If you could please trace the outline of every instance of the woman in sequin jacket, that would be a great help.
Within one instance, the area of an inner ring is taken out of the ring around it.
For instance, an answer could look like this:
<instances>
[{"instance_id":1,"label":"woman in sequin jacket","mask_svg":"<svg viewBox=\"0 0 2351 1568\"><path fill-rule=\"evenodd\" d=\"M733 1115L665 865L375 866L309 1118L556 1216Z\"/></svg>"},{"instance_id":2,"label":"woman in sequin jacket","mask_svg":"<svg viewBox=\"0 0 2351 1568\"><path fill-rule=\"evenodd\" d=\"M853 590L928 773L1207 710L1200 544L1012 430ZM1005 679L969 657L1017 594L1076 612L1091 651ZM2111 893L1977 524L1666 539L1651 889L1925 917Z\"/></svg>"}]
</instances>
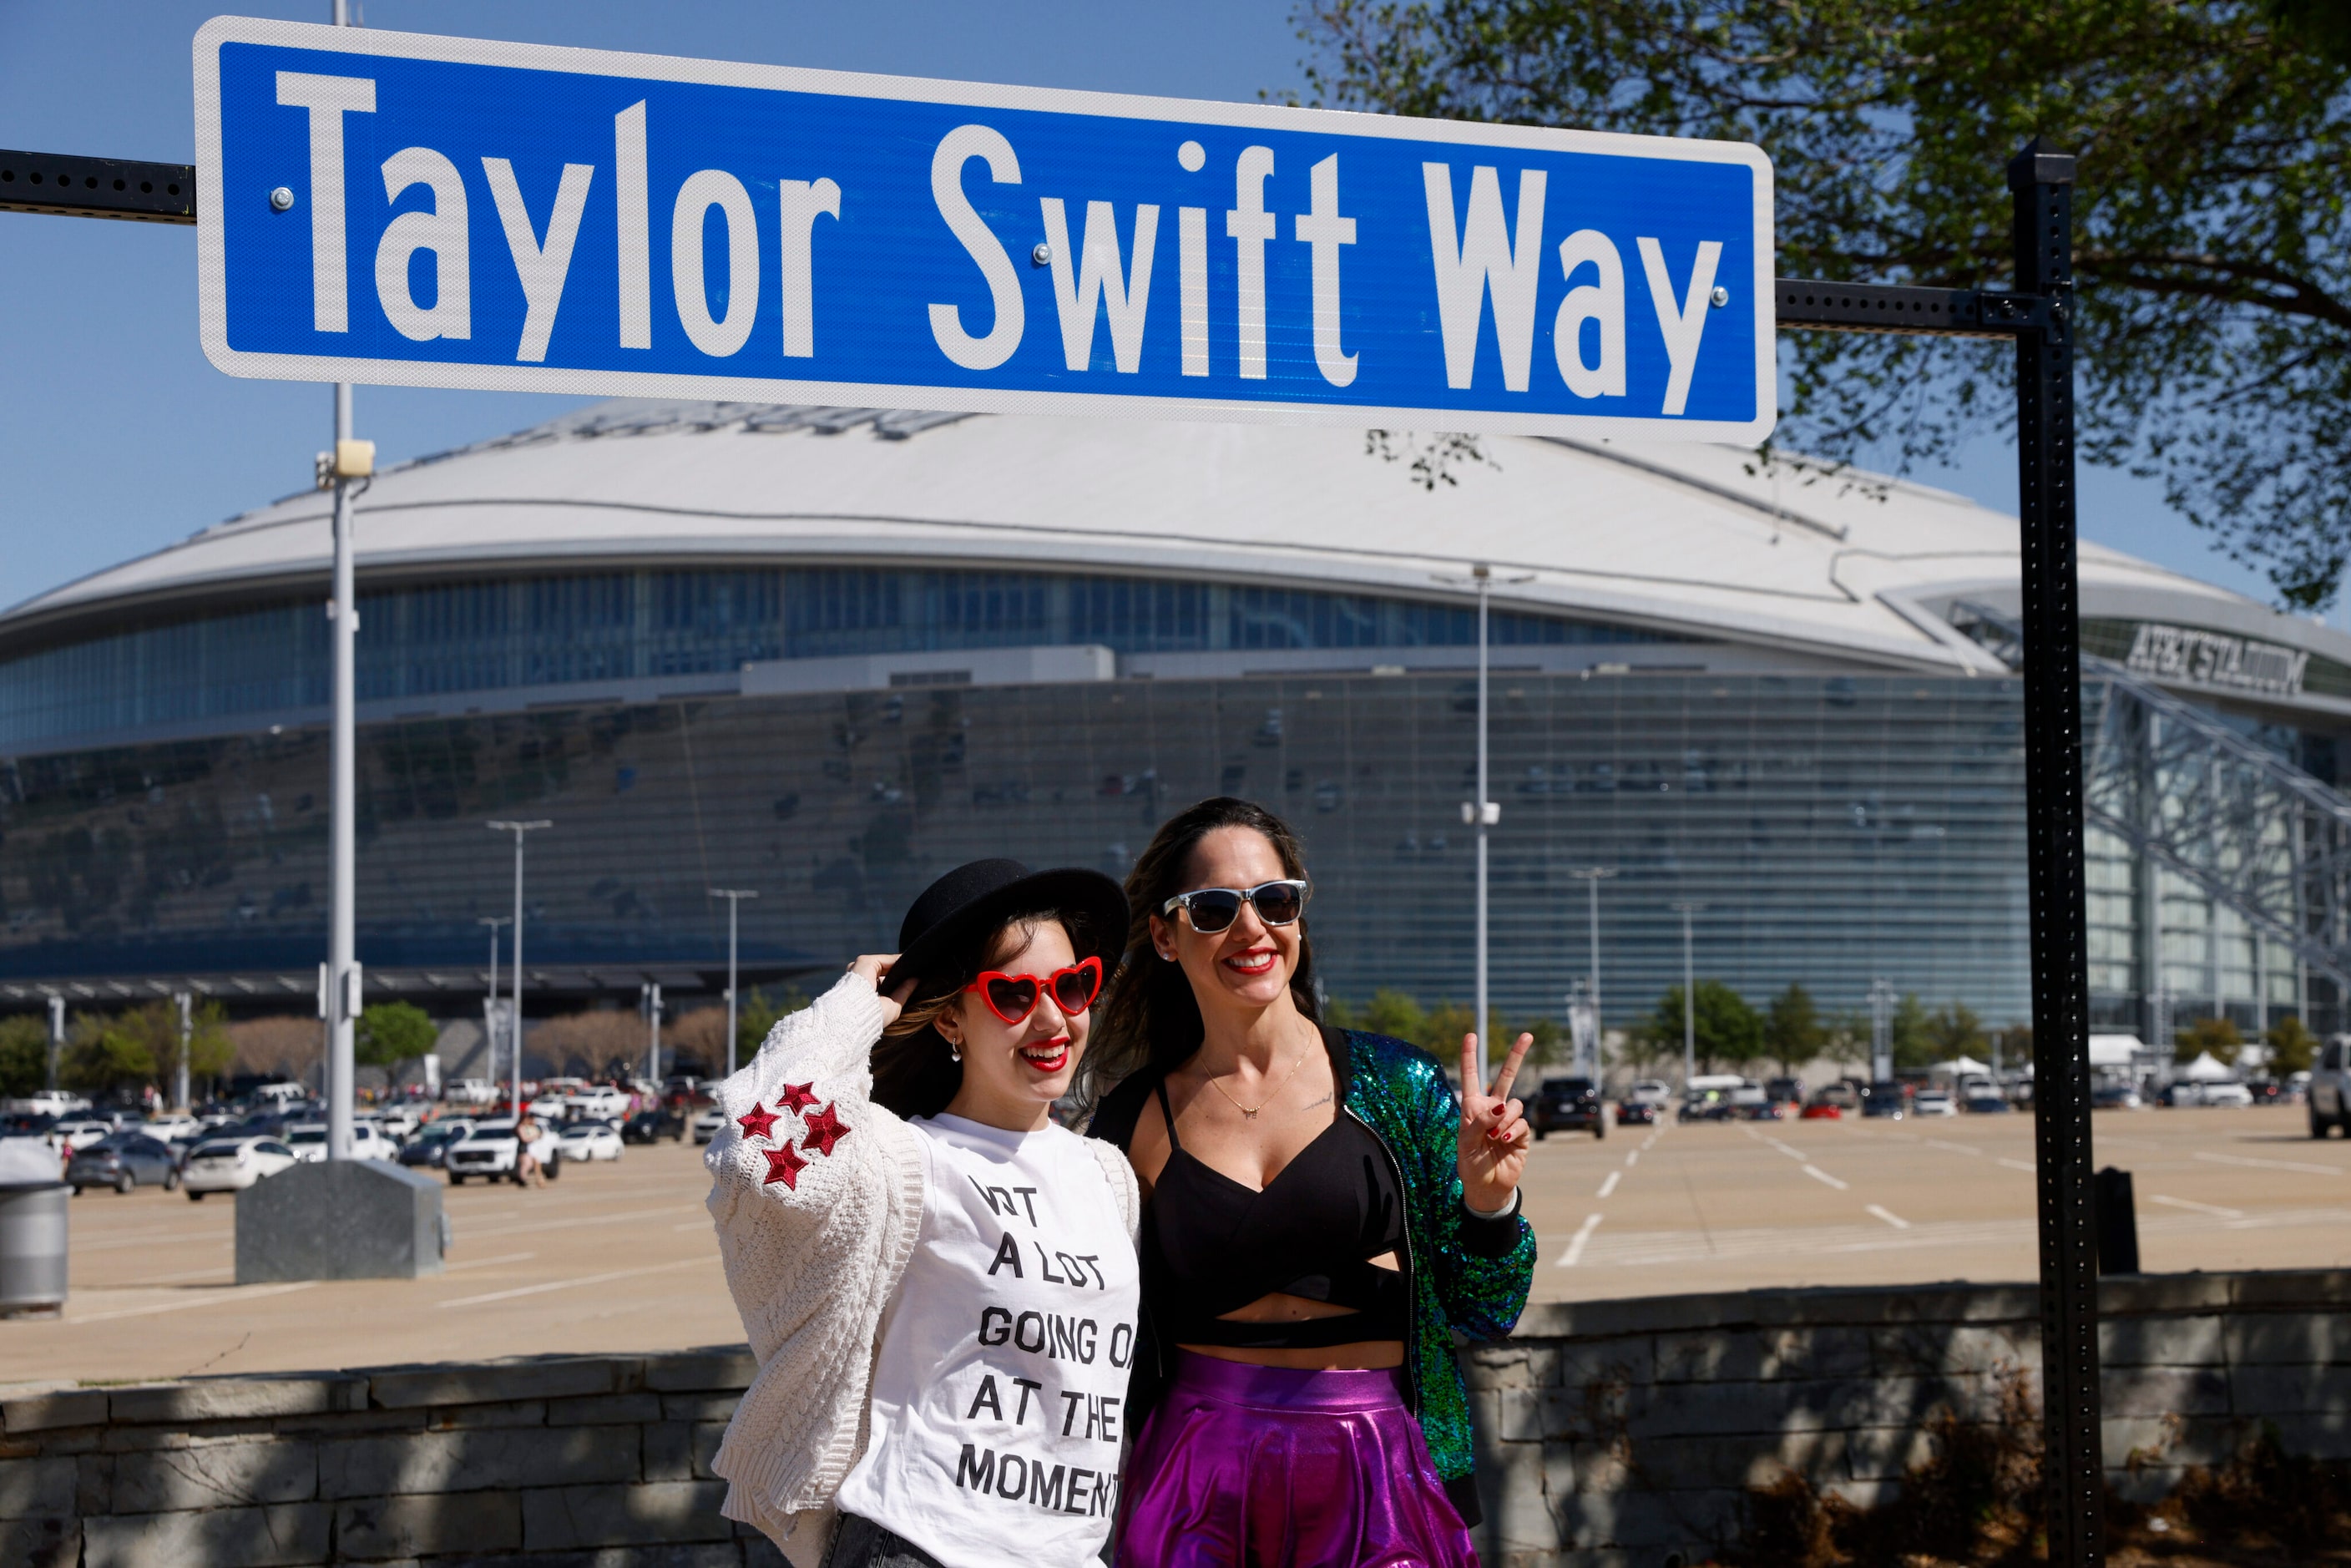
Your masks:
<instances>
[{"instance_id":1,"label":"woman in sequin jacket","mask_svg":"<svg viewBox=\"0 0 2351 1568\"><path fill-rule=\"evenodd\" d=\"M1278 818L1248 801L1207 800L1166 822L1129 878L1130 942L1121 975L1097 1016L1094 1086L1105 1084L1090 1131L1127 1152L1144 1186L1142 1336L1127 1405L1137 1444L1129 1466L1118 1560L1123 1568L1185 1563L1474 1563L1466 1527L1479 1518L1469 1414L1453 1338L1498 1339L1515 1323L1531 1286L1535 1244L1515 1191L1531 1136L1509 1086L1527 1043L1523 1038L1487 1092L1468 1074L1465 1104L1433 1058L1404 1041L1320 1023L1303 915L1308 889L1297 840Z\"/></svg>"}]
</instances>

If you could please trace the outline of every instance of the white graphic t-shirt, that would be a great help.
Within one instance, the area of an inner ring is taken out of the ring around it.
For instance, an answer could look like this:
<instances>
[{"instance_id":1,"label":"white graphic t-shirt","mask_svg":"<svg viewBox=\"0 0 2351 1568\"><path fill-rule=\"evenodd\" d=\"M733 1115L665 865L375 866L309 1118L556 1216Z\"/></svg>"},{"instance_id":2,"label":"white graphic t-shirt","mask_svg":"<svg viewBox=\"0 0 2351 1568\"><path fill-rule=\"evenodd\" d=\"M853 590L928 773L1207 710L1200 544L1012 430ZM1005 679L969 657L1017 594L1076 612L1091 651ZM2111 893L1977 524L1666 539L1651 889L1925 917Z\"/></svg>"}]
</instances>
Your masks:
<instances>
[{"instance_id":1,"label":"white graphic t-shirt","mask_svg":"<svg viewBox=\"0 0 2351 1568\"><path fill-rule=\"evenodd\" d=\"M909 1121L924 1151L925 1186L920 1233L899 1290L884 1313L872 1383L871 1442L839 1490L837 1507L885 1527L951 1568L1077 1568L1098 1555L1116 1512L1118 1468L1140 1289L1137 1260L1102 1166L1076 1135L1056 1125L1020 1134L946 1114Z\"/></svg>"}]
</instances>

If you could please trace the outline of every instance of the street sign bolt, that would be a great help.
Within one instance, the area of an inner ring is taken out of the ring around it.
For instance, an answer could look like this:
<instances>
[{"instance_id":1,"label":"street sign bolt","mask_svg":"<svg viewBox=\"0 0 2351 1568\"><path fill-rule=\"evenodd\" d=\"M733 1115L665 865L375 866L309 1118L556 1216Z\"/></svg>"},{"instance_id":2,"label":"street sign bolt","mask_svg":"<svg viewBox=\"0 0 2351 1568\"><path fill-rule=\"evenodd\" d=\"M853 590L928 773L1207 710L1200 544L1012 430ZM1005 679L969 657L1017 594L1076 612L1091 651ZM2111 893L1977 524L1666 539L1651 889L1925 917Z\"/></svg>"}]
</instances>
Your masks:
<instances>
[{"instance_id":1,"label":"street sign bolt","mask_svg":"<svg viewBox=\"0 0 2351 1568\"><path fill-rule=\"evenodd\" d=\"M1050 245L1044 242L1039 242L1030 252L1032 264L1040 267L1049 265L1051 260L1051 249Z\"/></svg>"},{"instance_id":2,"label":"street sign bolt","mask_svg":"<svg viewBox=\"0 0 2351 1568\"><path fill-rule=\"evenodd\" d=\"M282 213L290 210L295 204L295 195L291 189L281 185L271 190L268 199L271 209Z\"/></svg>"},{"instance_id":3,"label":"street sign bolt","mask_svg":"<svg viewBox=\"0 0 2351 1568\"><path fill-rule=\"evenodd\" d=\"M1729 300L1729 292L1726 287L1717 286L1711 291L1710 298L1712 306L1716 308L1722 308L1727 306Z\"/></svg>"}]
</instances>

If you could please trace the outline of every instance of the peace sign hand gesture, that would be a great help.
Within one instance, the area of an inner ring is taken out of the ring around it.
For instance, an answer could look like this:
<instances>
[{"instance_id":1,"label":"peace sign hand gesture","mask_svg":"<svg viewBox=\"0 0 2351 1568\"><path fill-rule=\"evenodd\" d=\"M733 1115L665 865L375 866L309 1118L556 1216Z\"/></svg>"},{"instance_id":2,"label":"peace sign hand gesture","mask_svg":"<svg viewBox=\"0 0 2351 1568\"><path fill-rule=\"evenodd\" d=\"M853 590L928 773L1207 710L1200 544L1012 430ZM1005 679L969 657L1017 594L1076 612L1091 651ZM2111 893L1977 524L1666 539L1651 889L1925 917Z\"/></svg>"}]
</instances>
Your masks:
<instances>
[{"instance_id":1,"label":"peace sign hand gesture","mask_svg":"<svg viewBox=\"0 0 2351 1568\"><path fill-rule=\"evenodd\" d=\"M1463 1037L1461 1114L1458 1161L1466 1201L1470 1207L1489 1213L1509 1207L1520 1178L1532 1136L1520 1100L1509 1098L1511 1084L1534 1037L1521 1032L1489 1088L1481 1092L1478 1086L1477 1036L1473 1033Z\"/></svg>"}]
</instances>

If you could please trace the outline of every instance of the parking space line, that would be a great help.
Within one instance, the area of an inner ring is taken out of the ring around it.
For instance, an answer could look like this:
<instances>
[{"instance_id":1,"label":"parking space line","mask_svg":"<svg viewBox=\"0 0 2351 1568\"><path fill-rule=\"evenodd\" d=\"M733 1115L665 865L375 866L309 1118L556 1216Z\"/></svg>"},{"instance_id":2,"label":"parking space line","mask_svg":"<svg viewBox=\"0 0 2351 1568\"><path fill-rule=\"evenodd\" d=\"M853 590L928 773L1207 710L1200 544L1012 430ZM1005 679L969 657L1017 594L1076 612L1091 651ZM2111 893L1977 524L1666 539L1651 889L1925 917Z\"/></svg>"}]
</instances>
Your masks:
<instances>
[{"instance_id":1,"label":"parking space line","mask_svg":"<svg viewBox=\"0 0 2351 1568\"><path fill-rule=\"evenodd\" d=\"M550 1281L442 1301L436 1304L443 1309L484 1304L528 1296L605 1283L629 1278L693 1267L706 1267L717 1261L715 1254L593 1275Z\"/></svg>"},{"instance_id":2,"label":"parking space line","mask_svg":"<svg viewBox=\"0 0 2351 1568\"><path fill-rule=\"evenodd\" d=\"M1910 1223L1878 1205L1872 1204L1865 1207L1865 1211L1896 1229L1906 1230L1911 1228Z\"/></svg>"},{"instance_id":3,"label":"parking space line","mask_svg":"<svg viewBox=\"0 0 2351 1568\"><path fill-rule=\"evenodd\" d=\"M1610 1172L1598 1192L1597 1197L1602 1199L1605 1199L1613 1194L1621 1180L1623 1172L1619 1170Z\"/></svg>"},{"instance_id":4,"label":"parking space line","mask_svg":"<svg viewBox=\"0 0 2351 1568\"><path fill-rule=\"evenodd\" d=\"M2241 1219L2245 1218L2245 1211L2158 1194L2151 1194L2148 1200L2154 1203L2210 1215L2227 1219Z\"/></svg>"},{"instance_id":5,"label":"parking space line","mask_svg":"<svg viewBox=\"0 0 2351 1568\"><path fill-rule=\"evenodd\" d=\"M163 1302L77 1316L67 1320L70 1325L184 1311L215 1304L246 1302L265 1297L308 1290L320 1281L307 1281L285 1283L221 1290L215 1292L190 1296Z\"/></svg>"},{"instance_id":6,"label":"parking space line","mask_svg":"<svg viewBox=\"0 0 2351 1568\"><path fill-rule=\"evenodd\" d=\"M1602 1222L1603 1216L1598 1211L1588 1216L1577 1231L1556 1266L1562 1268L1573 1268L1577 1265L1593 1234Z\"/></svg>"},{"instance_id":7,"label":"parking space line","mask_svg":"<svg viewBox=\"0 0 2351 1568\"><path fill-rule=\"evenodd\" d=\"M1802 1161L1807 1157L1804 1152L1777 1138L1766 1136L1761 1140L1777 1151L1789 1157Z\"/></svg>"},{"instance_id":8,"label":"parking space line","mask_svg":"<svg viewBox=\"0 0 2351 1568\"><path fill-rule=\"evenodd\" d=\"M1837 1190L1848 1190L1849 1184L1826 1173L1816 1166L1808 1163L1801 1167L1804 1173Z\"/></svg>"},{"instance_id":9,"label":"parking space line","mask_svg":"<svg viewBox=\"0 0 2351 1568\"><path fill-rule=\"evenodd\" d=\"M1636 1164L1642 1151L1638 1148L1629 1152L1625 1162L1625 1167L1629 1169Z\"/></svg>"},{"instance_id":10,"label":"parking space line","mask_svg":"<svg viewBox=\"0 0 2351 1568\"><path fill-rule=\"evenodd\" d=\"M1995 1163L2004 1167L2030 1174L2037 1175L2037 1166L2033 1163L2020 1161L2006 1157L1999 1157Z\"/></svg>"},{"instance_id":11,"label":"parking space line","mask_svg":"<svg viewBox=\"0 0 2351 1568\"><path fill-rule=\"evenodd\" d=\"M1928 1138L1924 1140L1929 1146L1976 1156L1980 1156L1983 1152L1980 1148L1933 1138Z\"/></svg>"},{"instance_id":12,"label":"parking space line","mask_svg":"<svg viewBox=\"0 0 2351 1568\"><path fill-rule=\"evenodd\" d=\"M454 1263L444 1263L443 1274L505 1264L517 1263L535 1259L538 1254L527 1251L505 1254L499 1257L473 1260Z\"/></svg>"},{"instance_id":13,"label":"parking space line","mask_svg":"<svg viewBox=\"0 0 2351 1568\"><path fill-rule=\"evenodd\" d=\"M2304 1162L2273 1160L2198 1151L2192 1155L2195 1159L2205 1162L2264 1169L2273 1169L2302 1174L2339 1176L2345 1174L2344 1167Z\"/></svg>"}]
</instances>

